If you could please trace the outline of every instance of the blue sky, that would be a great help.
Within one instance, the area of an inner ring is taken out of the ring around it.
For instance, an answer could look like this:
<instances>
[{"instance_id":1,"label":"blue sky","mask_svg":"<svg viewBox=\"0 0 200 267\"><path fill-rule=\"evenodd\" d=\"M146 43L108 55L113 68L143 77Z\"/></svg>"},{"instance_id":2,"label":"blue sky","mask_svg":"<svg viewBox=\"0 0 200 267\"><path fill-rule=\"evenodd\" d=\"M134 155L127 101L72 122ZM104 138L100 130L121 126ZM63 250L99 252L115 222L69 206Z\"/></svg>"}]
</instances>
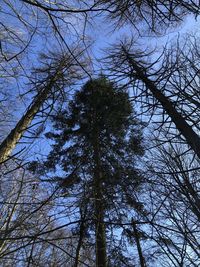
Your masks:
<instances>
[{"instance_id":1,"label":"blue sky","mask_svg":"<svg viewBox=\"0 0 200 267\"><path fill-rule=\"evenodd\" d=\"M155 37L145 36L147 37L139 37L129 25L118 30L113 31L113 29L103 17L102 18L98 17L93 25L88 25L87 27L88 41L92 43L92 45L88 52L93 61L95 71L98 72L102 69L97 60L101 58L105 50L126 36L133 35L138 42L143 47L149 46L152 47L162 48L166 43L176 39L179 35L184 36L184 34L189 33L199 34L200 22L199 20L195 20L193 16L188 16L186 20L176 28L170 29L165 36ZM49 49L54 49L59 46L55 44L56 40L53 36L46 39L42 36L36 35L32 40L29 52L22 62L23 62L25 69L29 72L32 66L38 64L37 60L39 52L45 52ZM17 147L17 149L26 146L26 150L23 156L25 160L39 157L48 153L50 146L46 139L42 138L34 141L34 144L22 144ZM21 117L31 100L31 96L29 94L21 103L19 99L15 104L15 116L13 116L13 120L17 121L17 119ZM20 80L19 87L15 86L15 81L11 82L8 88L10 90L15 90L16 96L18 93L30 89L27 84L27 79L21 76ZM71 35L67 28L62 31L65 39L68 44L79 41L74 31ZM73 23L79 34L82 34L83 29L83 25L79 19L70 18L70 23ZM10 20L6 22L13 26L17 26L17 30L23 33L24 31L21 26L16 24L8 17L4 16L3 20Z\"/></svg>"},{"instance_id":2,"label":"blue sky","mask_svg":"<svg viewBox=\"0 0 200 267\"><path fill-rule=\"evenodd\" d=\"M101 66L98 60L105 55L105 51L120 40L126 37L134 36L138 43L142 48L148 46L152 48L156 47L162 49L166 42L170 43L171 40L175 40L179 36L184 36L184 34L189 33L199 34L200 22L199 20L190 15L179 26L171 28L164 36L156 37L148 36L140 37L131 26L125 26L119 29L114 29L112 26L104 16L96 16L92 24L88 23L86 26L86 37L85 41L91 44L88 50L88 54L91 58L95 72L98 74L101 70ZM44 37L45 27L43 27L41 35L36 34L32 40L25 56L22 61L23 66L26 72L30 73L32 67L38 65L39 52L47 52L48 49L59 49L59 45L55 37L50 32L48 26L48 38ZM14 113L10 129L14 126L15 122L22 116L31 100L31 95L26 95L23 99L17 98L19 94L24 92L30 89L30 85L27 84L28 79L24 77L22 72L17 84L14 79L9 82L9 91L13 92L15 103L13 107ZM83 41L82 37L84 28L84 22L78 15L65 18L70 24L69 28L65 27L62 30L63 37L68 45L72 43L76 44ZM4 13L3 18L5 25L7 25L17 32L23 35L25 39L27 38L25 30L22 23L16 23L15 18L8 16ZM38 149L47 153L49 145L45 141L41 147L41 141L37 141L34 145L35 149L38 142ZM34 17L29 16L27 15L27 21L33 25ZM31 146L34 146L26 144L28 154ZM19 11L21 5L18 5ZM45 22L43 26L46 26Z\"/></svg>"},{"instance_id":3,"label":"blue sky","mask_svg":"<svg viewBox=\"0 0 200 267\"><path fill-rule=\"evenodd\" d=\"M102 55L105 56L105 53L108 47L111 47L122 39L126 37L134 36L134 37L143 49L148 46L152 48L157 47L158 51L163 48L166 43L175 40L179 36L183 36L184 34L192 32L193 33L198 34L200 24L199 20L195 20L194 16L188 16L185 21L176 28L169 29L167 33L163 36L157 37L149 36L139 37L137 33L129 26L125 26L119 29L114 30L104 17L96 17L94 23L86 25L86 33L88 36L85 41L92 44L88 50L88 54L93 62L93 67L97 75L101 70L101 66L98 60L101 59ZM45 52L49 49L58 49L59 46L56 44L56 40L53 36L47 40L42 36L36 35L33 39L31 43L31 48L30 52L24 62L27 70L30 70L31 66L35 65L39 64L37 63L39 52ZM70 17L70 22L75 26L77 31L81 36L83 33L83 22L77 17L73 19ZM69 44L78 41L75 31L70 36L68 31L64 35L64 29L62 32L66 42ZM27 106L28 98L19 106L19 109L15 112L16 118L20 118ZM50 150L48 145L45 141L41 147L41 140L36 142L33 146L35 151L38 142L39 151L43 146L42 152ZM21 90L27 90L26 79L24 81L23 77L20 81L22 85ZM30 152L30 146L26 144L28 153ZM81 37L79 41L81 43Z\"/></svg>"}]
</instances>

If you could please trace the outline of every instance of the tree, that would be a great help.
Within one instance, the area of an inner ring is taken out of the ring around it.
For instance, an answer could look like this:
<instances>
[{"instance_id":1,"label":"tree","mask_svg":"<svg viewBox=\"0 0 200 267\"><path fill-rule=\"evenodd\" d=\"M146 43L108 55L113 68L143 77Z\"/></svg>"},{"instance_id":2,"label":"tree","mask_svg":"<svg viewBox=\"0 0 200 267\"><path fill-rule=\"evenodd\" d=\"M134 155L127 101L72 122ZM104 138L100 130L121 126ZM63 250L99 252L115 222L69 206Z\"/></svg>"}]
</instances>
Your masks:
<instances>
[{"instance_id":1,"label":"tree","mask_svg":"<svg viewBox=\"0 0 200 267\"><path fill-rule=\"evenodd\" d=\"M58 209L61 207L61 201L59 207L57 201L57 196L60 189L58 186L56 189L48 184L48 187L35 176L28 172L24 167L17 164L11 160L6 163L7 167L1 168L1 173L0 190L1 194L0 201L0 212L1 216L0 227L0 265L5 266L44 266L45 264L51 265L62 266L68 264L72 265L75 258L75 247L78 242L78 237L72 233L71 226L76 223L59 222L62 218ZM84 257L79 258L80 266L89 266L87 255L90 251L85 248L83 251Z\"/></svg>"},{"instance_id":2,"label":"tree","mask_svg":"<svg viewBox=\"0 0 200 267\"><path fill-rule=\"evenodd\" d=\"M72 4L70 0L65 3L56 2L52 7L52 3L23 0L19 5L15 3L3 1L3 7L1 11L4 15L4 8L7 14L13 18L10 27L10 19L7 23L7 17L2 16L4 20L1 24L3 37L0 45L0 49L2 62L2 71L5 73L9 73L5 67L5 63L15 61L17 66L12 65L11 67L13 70L11 76L15 77L17 69L21 69L27 62L22 63L21 56L27 49L32 40L34 35L38 36L42 36L39 26L44 25L44 20L50 21L50 24L46 23L47 27L45 27L44 36L48 30L50 25L64 45L67 50L70 57L73 58L77 65L89 75L90 75L85 67L81 62L76 54L70 46L65 40L62 33L62 26L69 25L72 23L68 21L72 14L78 14L85 15L86 22L88 18L88 14L98 14L102 12L109 13L115 19L119 21L130 20L133 25L137 27L138 21L146 21L148 28L154 31L157 23L159 26L162 21L167 25L181 20L186 14L191 13L197 15L199 14L199 8L198 3L191 1L167 1L164 3L148 1L110 1L101 1L85 3L81 3L78 1ZM0 162L3 162L7 157L7 156L21 137L22 133L39 109L40 101L35 100L25 116L21 120L16 127L17 132L13 131L5 140L2 144L1 149L2 158L1 158ZM45 98L45 92L49 90L43 90L44 95L38 97L42 100L41 101L48 98L48 93ZM14 23L21 26L21 33L16 29ZM29 115L30 119L29 122L24 123ZM16 74L19 79L21 74ZM28 22L30 18L33 23ZM24 38L22 32L26 33ZM51 85L45 87L50 89ZM85 35L85 30L83 30L83 35ZM56 38L50 40L52 41Z\"/></svg>"},{"instance_id":3,"label":"tree","mask_svg":"<svg viewBox=\"0 0 200 267\"><path fill-rule=\"evenodd\" d=\"M176 48L176 56L172 49L169 54L165 53L161 64L149 62L144 52L138 54L125 45L112 58L115 72L140 93L131 100L138 100L150 115L156 115L159 133L168 128L162 142L170 144L181 142L185 149L180 152L188 157L183 157L173 151L162 166L162 170L173 165L173 174L159 174L152 172L160 183L153 187L155 198L153 202L156 211L152 216L161 219L152 222L146 214L143 202L136 194L145 180L136 163L136 156L142 155L140 132L137 131L138 121L132 118L123 126L124 132L119 131L121 121L115 121L115 115L119 116L119 111L128 114L128 105L126 101L118 103L118 98L111 94L105 97L93 90L88 90L89 96L95 101L87 102L89 98L81 99L81 93L76 94L77 99L72 101L66 112L53 116L57 131L54 135L48 134L56 143L45 164L47 176L56 166L58 177L54 177L57 186L55 190L57 199L64 199L61 212L59 207L49 205L49 196L46 200L38 196L40 192L31 187L30 180L21 173L16 176L14 171L6 168L12 161L6 162L17 145L34 124L40 123L39 119L45 120L51 115L62 97L65 100L69 85L74 84L74 79L79 78L80 70L90 76L76 49L71 49L70 43L82 43L87 50L86 38L89 19L95 20L95 15L107 16L117 26L130 25L141 35L145 32L162 33L171 26L175 26L189 14L199 15L199 1L157 1L141 0L130 1L126 0L70 1L46 1L24 0L19 1L3 0L1 5L0 34L0 75L2 86L0 90L0 112L4 113L0 122L4 124L5 111L11 113L5 104L9 95L7 83L11 84L10 90L17 97L30 96L31 100L24 114L7 137L1 133L5 137L0 147L0 160L2 172L0 185L5 194L1 196L1 227L0 254L3 265L51 265L62 266L68 259L71 265L93 265L94 239L91 234L96 232L97 258L97 265L125 266L134 264L134 256L128 257L130 245L135 244L137 254L141 266L145 266L147 261L147 251L143 245L147 237L139 224L151 225L154 231L153 239L161 249L174 266L195 265L195 259L199 257L198 244L199 199L198 182L193 176L198 176L198 172L186 175L184 161L193 162L193 157L186 153L188 144L200 158L199 119L199 48L195 44L190 51ZM46 59L46 66L30 75L32 62L36 64L36 58L40 50L51 45L59 45L59 50L68 50L66 55ZM101 108L90 113L79 109L95 102ZM99 83L112 85L105 78L89 81L86 87ZM62 220L58 214L62 216L67 208L74 209L75 213L67 212L65 225L60 225ZM74 233L59 230L74 225ZM130 241L127 249L122 246L124 239ZM121 240L114 235L122 230ZM105 125L98 117L99 113L106 121ZM90 259L84 256L87 251ZM104 111L104 102L108 103ZM160 199L160 187L163 193ZM49 190L48 186L41 191ZM12 261L6 258L11 255ZM119 96L120 90L115 90ZM56 210L56 216L51 216ZM87 117L83 117L84 111Z\"/></svg>"},{"instance_id":4,"label":"tree","mask_svg":"<svg viewBox=\"0 0 200 267\"><path fill-rule=\"evenodd\" d=\"M46 162L42 163L41 167L34 163L30 164L32 169L36 168L44 173L54 172L59 169L64 174L54 178L68 194L78 192L76 201L80 207L86 211L86 214L82 220L82 228L95 229L96 265L100 267L107 266L108 262L107 233L109 224L123 224L122 219L125 215L127 207L121 206L120 204L122 196L127 204L133 199L132 206L137 206L137 200L131 197L130 191L138 190L143 181L143 177L137 166L137 157L141 157L144 152L142 145L142 124L134 118L134 114L126 92L120 90L103 76L96 79L88 81L79 92L76 93L74 99L70 102L69 107L59 113L52 116L55 132L50 132L46 135L55 142L49 155ZM65 180L63 176L69 173L73 174ZM83 241L85 233L82 233L83 237L80 243ZM80 251L80 245L78 251Z\"/></svg>"},{"instance_id":5,"label":"tree","mask_svg":"<svg viewBox=\"0 0 200 267\"><path fill-rule=\"evenodd\" d=\"M200 199L198 186L199 168L199 159L194 159L193 152L183 153L184 149L185 149L183 145L174 145L168 143L164 145L161 145L153 151L151 159L148 166L148 171L152 178L147 190L151 199L153 199L151 209L153 210L152 219L148 218L151 222L154 233L153 238L160 248L163 259L163 266L166 266L166 262L169 262L169 266L198 266L199 262L199 227L200 223L199 216L199 201Z\"/></svg>"},{"instance_id":6,"label":"tree","mask_svg":"<svg viewBox=\"0 0 200 267\"><path fill-rule=\"evenodd\" d=\"M200 158L200 154L199 150L200 144L200 138L195 128L198 128L197 117L199 106L198 99L192 97L194 89L198 82L199 73L193 63L195 60L195 63L199 62L199 55L194 45L190 46L187 50L188 54L183 52L177 43L177 49L176 53L173 53L174 47L169 51L164 51L158 59L152 62L148 59L153 53L135 50L132 42L129 43L123 43L116 47L116 50L111 51L110 55L108 56L110 64L110 69L116 80L123 79L133 88L133 99L141 104L142 109L144 106L143 113L148 112L151 119L154 114L161 116L155 121L161 125L157 129L168 128L168 133L167 137L171 135L170 141L176 137L177 142L183 142L183 139L192 148L196 155ZM191 71L195 72L195 76L191 76L190 70ZM193 47L195 52L191 52L191 47ZM174 129L175 127L178 131L178 134ZM185 49L185 45L182 45L183 49ZM163 60L161 64L158 63Z\"/></svg>"},{"instance_id":7,"label":"tree","mask_svg":"<svg viewBox=\"0 0 200 267\"><path fill-rule=\"evenodd\" d=\"M126 0L121 1L117 0L98 0L97 3L104 8L109 11L108 16L117 23L117 26L128 24L132 25L141 35L144 28L151 32L157 33L163 33L163 31L167 30L170 26L174 26L181 22L186 15L191 14L198 16L199 14L199 1L183 1L175 0L171 1L169 0L162 2L163 1L140 0L136 0L132 1Z\"/></svg>"},{"instance_id":8,"label":"tree","mask_svg":"<svg viewBox=\"0 0 200 267\"><path fill-rule=\"evenodd\" d=\"M48 55L43 56L46 60L42 68L36 70L35 81L31 78L36 94L24 115L20 118L17 124L5 138L0 145L0 164L7 160L26 130L29 128L33 120L36 115L44 106L46 100L54 99L52 105L55 104L55 99L59 97L59 95L65 95L65 89L74 83L76 79L80 78L80 70L78 69L76 64L71 56L67 54L60 55L52 53ZM81 53L79 53L80 58ZM47 107L44 108L47 109Z\"/></svg>"}]
</instances>

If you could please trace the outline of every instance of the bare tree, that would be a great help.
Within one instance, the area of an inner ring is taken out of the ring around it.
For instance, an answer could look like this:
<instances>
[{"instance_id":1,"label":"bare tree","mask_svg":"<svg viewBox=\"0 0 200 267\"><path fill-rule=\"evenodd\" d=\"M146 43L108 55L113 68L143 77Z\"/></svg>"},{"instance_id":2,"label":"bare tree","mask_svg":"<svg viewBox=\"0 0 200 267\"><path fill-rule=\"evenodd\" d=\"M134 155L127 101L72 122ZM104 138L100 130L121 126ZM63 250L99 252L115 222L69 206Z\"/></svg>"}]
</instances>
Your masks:
<instances>
[{"instance_id":1,"label":"bare tree","mask_svg":"<svg viewBox=\"0 0 200 267\"><path fill-rule=\"evenodd\" d=\"M150 166L148 168L151 174L151 181L149 184L150 194L149 203L152 203L152 216L149 220L152 226L154 232L153 239L160 247L165 256L174 266L198 266L199 262L199 236L200 232L199 227L199 189L199 159L194 160L192 153L183 154L184 148L179 145L173 146L172 143L153 150Z\"/></svg>"},{"instance_id":2,"label":"bare tree","mask_svg":"<svg viewBox=\"0 0 200 267\"><path fill-rule=\"evenodd\" d=\"M48 263L50 265L62 266L68 264L72 266L76 257L76 248L79 242L79 237L72 232L72 226L82 221L70 221L66 214L60 212L61 208L68 210L71 206L65 199L62 204L60 193L60 187L56 187L48 183L48 187L36 177L25 170L23 166L19 166L10 160L7 168L1 169L2 178L0 184L1 195L0 204L1 219L0 226L0 264L7 266L13 265L16 266L24 265L33 266L43 266ZM79 259L80 266L91 266L87 263L89 258L88 254L89 250L86 248L82 248Z\"/></svg>"},{"instance_id":3,"label":"bare tree","mask_svg":"<svg viewBox=\"0 0 200 267\"><path fill-rule=\"evenodd\" d=\"M50 59L50 64L47 60L46 66L39 70L39 79L37 78L34 84L37 93L32 102L25 113L7 137L3 141L0 146L0 163L4 162L10 155L22 136L25 131L27 130L35 116L39 111L44 104L47 99L51 98L56 100L56 94L65 94L64 90L74 83L75 79L80 79L80 72L73 58L69 55L66 54L62 56L57 55L57 58Z\"/></svg>"},{"instance_id":4,"label":"bare tree","mask_svg":"<svg viewBox=\"0 0 200 267\"><path fill-rule=\"evenodd\" d=\"M173 53L174 48L162 55L155 61L151 62L150 57L153 53L144 52L133 49L132 44L121 44L112 52L108 58L113 67L110 67L111 72L117 80L124 80L129 86L133 88L133 94L132 99L141 104L142 112L143 114L147 113L151 117L155 114L160 116L155 119L155 123L159 124L158 128L161 132L162 127L166 127L168 129L167 134L167 140L178 137L177 142L184 142L183 137L186 143L194 150L196 154L200 159L200 154L199 150L200 144L200 138L197 132L198 128L199 101L196 96L199 72L196 63L199 62L198 46L192 43L192 48L195 51L190 55L186 55L181 48L177 47L176 53ZM175 127L178 130L179 134L175 131ZM191 75L191 71L196 74L195 75Z\"/></svg>"},{"instance_id":5,"label":"bare tree","mask_svg":"<svg viewBox=\"0 0 200 267\"><path fill-rule=\"evenodd\" d=\"M176 0L170 1L165 1L137 0L132 1L126 0L121 1L117 0L100 0L96 2L101 6L109 11L108 16L110 18L116 22L118 26L126 24L129 24L141 34L143 33L144 29L151 32L158 33L163 33L167 28L171 26L175 26L179 23L185 18L187 14L193 14L194 16L198 16L200 11L199 6L199 1L182 1Z\"/></svg>"}]
</instances>

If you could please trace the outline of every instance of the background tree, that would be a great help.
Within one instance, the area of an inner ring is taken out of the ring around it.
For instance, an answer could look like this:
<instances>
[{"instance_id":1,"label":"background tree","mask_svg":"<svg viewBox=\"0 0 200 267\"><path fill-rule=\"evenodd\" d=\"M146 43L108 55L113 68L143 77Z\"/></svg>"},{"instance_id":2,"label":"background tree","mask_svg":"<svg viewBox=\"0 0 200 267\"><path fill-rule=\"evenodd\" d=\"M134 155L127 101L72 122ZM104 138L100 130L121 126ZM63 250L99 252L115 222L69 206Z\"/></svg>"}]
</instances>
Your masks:
<instances>
[{"instance_id":1,"label":"background tree","mask_svg":"<svg viewBox=\"0 0 200 267\"><path fill-rule=\"evenodd\" d=\"M63 221L63 215L60 211L63 207L70 210L70 205L63 204L62 201L58 201L58 197L60 198L60 187L55 188L49 184L47 189L46 183L42 182L35 176L31 174L21 166L10 160L1 170L0 193L1 191L0 206L1 210L0 233L0 265L7 266L44 266L45 264L51 265L61 266L69 264L72 267L76 255L75 250L79 240L78 236L73 233L72 228L78 222L69 222L69 218L65 217ZM87 247L82 249L83 256L79 258L80 266L90 266L92 262L88 259L91 252Z\"/></svg>"},{"instance_id":2,"label":"background tree","mask_svg":"<svg viewBox=\"0 0 200 267\"><path fill-rule=\"evenodd\" d=\"M190 38L182 46L177 43L177 51L174 47L169 50L165 49L158 59L152 62L151 57L153 53L141 51L134 48L133 42L122 43L113 50L108 57L112 66L110 69L116 80L122 79L132 87L134 101L138 101L143 115L148 114L150 119L155 118L155 123L158 125L157 129L161 132L164 127L168 128L166 141L180 142L187 143L193 150L198 157L200 157L199 149L200 145L200 138L198 134L198 122L199 102L198 97L195 97L199 81L199 72L196 67L199 63L199 59L198 46L196 42L191 42ZM190 75L192 70L194 75ZM193 61L196 63L194 67ZM152 115L156 114L156 118Z\"/></svg>"},{"instance_id":3,"label":"background tree","mask_svg":"<svg viewBox=\"0 0 200 267\"><path fill-rule=\"evenodd\" d=\"M48 114L48 110L51 110L57 98L66 97L65 91L67 87L69 91L69 86L75 83L76 79L80 78L81 73L73 59L70 55L66 54L61 55L53 53L43 56L45 60L42 68L35 70L35 81L31 77L31 86L34 87L34 91L36 91L36 95L23 116L19 120L15 127L11 131L2 142L0 145L0 164L7 160L26 130L30 127L32 122L36 115L44 109L46 114ZM78 54L81 56L82 52ZM50 104L48 103L53 102Z\"/></svg>"},{"instance_id":4,"label":"background tree","mask_svg":"<svg viewBox=\"0 0 200 267\"><path fill-rule=\"evenodd\" d=\"M150 218L154 232L153 238L160 248L164 257L166 262L171 262L171 266L198 266L199 262L199 254L198 250L199 244L199 179L199 159L194 159L194 155L191 151L187 153L183 153L184 149L183 145L174 144L164 144L166 145L161 145L153 151L151 162L149 162L148 169L151 174L151 182L149 182L149 203L152 203L152 218ZM162 263L165 267L165 262Z\"/></svg>"},{"instance_id":5,"label":"background tree","mask_svg":"<svg viewBox=\"0 0 200 267\"><path fill-rule=\"evenodd\" d=\"M121 1L117 0L111 0L113 1L105 0L100 0L96 2L101 6L109 11L108 16L111 19L119 26L126 24L128 24L135 28L135 30L141 34L141 36L145 29L149 32L153 32L157 34L162 33L166 30L171 26L177 26L188 14L192 14L198 17L199 11L199 5L198 1L175 1L167 1L163 2L159 1L143 0L136 0L132 1L126 0Z\"/></svg>"}]
</instances>

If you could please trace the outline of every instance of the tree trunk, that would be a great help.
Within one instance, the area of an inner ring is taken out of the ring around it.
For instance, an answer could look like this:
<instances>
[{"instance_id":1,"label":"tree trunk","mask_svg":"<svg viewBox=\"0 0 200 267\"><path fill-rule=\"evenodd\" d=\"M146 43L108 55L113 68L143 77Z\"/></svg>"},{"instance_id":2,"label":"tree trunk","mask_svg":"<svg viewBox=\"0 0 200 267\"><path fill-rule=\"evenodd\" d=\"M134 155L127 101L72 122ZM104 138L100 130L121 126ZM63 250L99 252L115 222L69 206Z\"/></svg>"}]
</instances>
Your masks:
<instances>
[{"instance_id":1,"label":"tree trunk","mask_svg":"<svg viewBox=\"0 0 200 267\"><path fill-rule=\"evenodd\" d=\"M162 106L164 111L169 115L172 121L176 126L180 133L183 135L187 142L191 147L194 151L200 160L200 137L194 132L192 128L175 108L172 103L157 87L154 82L149 79L144 71L131 57L127 54L127 58L129 63L133 68L136 73L137 78L143 82L150 91L152 94L159 102Z\"/></svg>"},{"instance_id":2,"label":"tree trunk","mask_svg":"<svg viewBox=\"0 0 200 267\"><path fill-rule=\"evenodd\" d=\"M94 211L95 219L95 228L96 250L96 267L106 267L107 265L106 244L106 238L104 220L104 202L103 195L102 191L103 181L101 166L100 154L99 139L99 133L98 126L96 126L94 130L94 141L93 145L94 155L94 177L93 182L94 180L95 208L95 213ZM96 121L96 117L95 115L94 121Z\"/></svg>"},{"instance_id":3,"label":"tree trunk","mask_svg":"<svg viewBox=\"0 0 200 267\"><path fill-rule=\"evenodd\" d=\"M85 222L86 208L83 213L80 208L81 219L79 233L79 238L76 250L75 262L73 267L78 267L80 258L80 253L83 242L85 229Z\"/></svg>"},{"instance_id":4,"label":"tree trunk","mask_svg":"<svg viewBox=\"0 0 200 267\"><path fill-rule=\"evenodd\" d=\"M58 70L57 73L51 78L49 82L43 90L39 93L38 94L33 102L30 106L27 111L18 122L8 135L3 141L0 145L0 164L7 160L23 135L23 134L27 129L31 123L35 116L46 99L54 84L58 76Z\"/></svg>"},{"instance_id":5,"label":"tree trunk","mask_svg":"<svg viewBox=\"0 0 200 267\"><path fill-rule=\"evenodd\" d=\"M104 211L103 202L100 185L96 181L95 190L95 222L96 242L96 267L106 267L107 265L106 246L105 227L103 220L104 220Z\"/></svg>"},{"instance_id":6,"label":"tree trunk","mask_svg":"<svg viewBox=\"0 0 200 267\"><path fill-rule=\"evenodd\" d=\"M140 239L136 226L134 221L132 219L132 224L134 235L134 236L136 243L137 248L140 262L140 266L142 267L146 267L145 257L144 259L142 249L140 243Z\"/></svg>"}]
</instances>

